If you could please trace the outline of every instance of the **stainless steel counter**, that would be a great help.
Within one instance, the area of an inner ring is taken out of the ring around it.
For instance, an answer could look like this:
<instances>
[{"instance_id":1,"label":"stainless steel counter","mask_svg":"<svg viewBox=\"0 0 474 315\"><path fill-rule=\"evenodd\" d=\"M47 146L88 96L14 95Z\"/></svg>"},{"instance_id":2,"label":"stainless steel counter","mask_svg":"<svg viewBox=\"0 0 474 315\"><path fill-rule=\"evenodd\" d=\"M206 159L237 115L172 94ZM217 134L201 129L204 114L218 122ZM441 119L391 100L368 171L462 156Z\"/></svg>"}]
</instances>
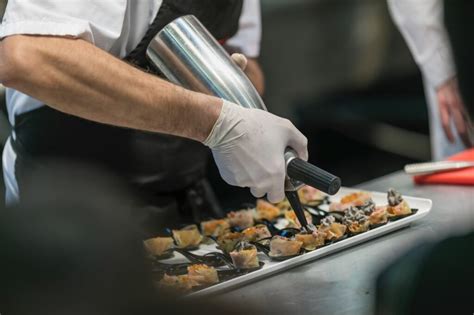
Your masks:
<instances>
[{"instance_id":1,"label":"stainless steel counter","mask_svg":"<svg viewBox=\"0 0 474 315\"><path fill-rule=\"evenodd\" d=\"M215 298L220 301L227 302L231 305L239 304L244 305L254 304L260 306L267 305L266 313L311 314L372 314L374 302L374 280L381 269L408 249L421 242L441 238L451 234L455 225L457 232L466 232L474 229L474 187L452 186L414 186L410 177L400 172L377 179L361 185L357 188L375 191L385 191L392 186L404 194L433 200L433 210L427 217L407 228L313 262L260 281L223 294Z\"/></svg>"}]
</instances>

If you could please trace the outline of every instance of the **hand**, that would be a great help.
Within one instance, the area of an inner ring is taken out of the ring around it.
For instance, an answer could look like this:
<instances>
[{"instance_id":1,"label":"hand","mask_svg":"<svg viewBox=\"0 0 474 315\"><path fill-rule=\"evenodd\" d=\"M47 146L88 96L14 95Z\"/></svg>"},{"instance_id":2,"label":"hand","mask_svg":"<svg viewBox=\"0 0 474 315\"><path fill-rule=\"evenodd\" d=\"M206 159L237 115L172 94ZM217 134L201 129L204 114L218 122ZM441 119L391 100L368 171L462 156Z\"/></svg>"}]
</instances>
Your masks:
<instances>
[{"instance_id":1,"label":"hand","mask_svg":"<svg viewBox=\"0 0 474 315\"><path fill-rule=\"evenodd\" d=\"M285 199L284 184L286 176L286 168L284 156L285 149L289 147L293 148L301 159L308 160L307 139L289 120L283 119L265 111L256 109L246 109L230 102L224 101L221 113L209 136L204 143L212 149L213 155L222 178L229 184L241 187L249 187L254 197L261 198L266 194L269 201L275 203Z\"/></svg>"},{"instance_id":2,"label":"hand","mask_svg":"<svg viewBox=\"0 0 474 315\"><path fill-rule=\"evenodd\" d=\"M245 55L239 53L235 53L231 55L231 59L236 63L238 67L240 67L242 71L245 71L247 67L248 61Z\"/></svg>"},{"instance_id":3,"label":"hand","mask_svg":"<svg viewBox=\"0 0 474 315\"><path fill-rule=\"evenodd\" d=\"M264 75L260 66L256 59L247 59L243 54L237 53L231 54L231 58L237 65L241 70L245 72L245 73L256 89L261 96L264 94L265 86L265 80Z\"/></svg>"},{"instance_id":4,"label":"hand","mask_svg":"<svg viewBox=\"0 0 474 315\"><path fill-rule=\"evenodd\" d=\"M442 126L447 137L450 142L454 142L454 136L451 127L451 121L453 121L456 129L465 146L469 148L473 146L473 140L471 137L473 131L471 122L468 114L466 110L460 94L457 79L454 78L449 80L437 89L437 96Z\"/></svg>"}]
</instances>

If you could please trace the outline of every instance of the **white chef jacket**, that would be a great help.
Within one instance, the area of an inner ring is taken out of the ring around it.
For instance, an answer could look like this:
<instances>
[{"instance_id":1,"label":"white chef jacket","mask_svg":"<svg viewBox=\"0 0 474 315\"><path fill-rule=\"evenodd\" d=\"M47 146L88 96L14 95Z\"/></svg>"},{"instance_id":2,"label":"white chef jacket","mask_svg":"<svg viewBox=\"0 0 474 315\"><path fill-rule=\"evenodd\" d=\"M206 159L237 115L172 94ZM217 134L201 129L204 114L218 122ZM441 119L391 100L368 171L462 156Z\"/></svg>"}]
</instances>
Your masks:
<instances>
[{"instance_id":1,"label":"white chef jacket","mask_svg":"<svg viewBox=\"0 0 474 315\"><path fill-rule=\"evenodd\" d=\"M23 34L34 35L65 36L83 39L119 58L125 57L138 45L156 16L162 4L162 0L9 0L0 28L0 39L13 35ZM229 39L228 44L237 49L247 56L253 58L257 58L260 52L261 27L260 0L244 0L243 8L239 23L239 30L233 38ZM15 125L14 116L21 114L43 106L42 102L13 89L7 89L6 93L9 118L11 124ZM3 153L4 176L7 189L7 202L11 203L18 199L18 189L15 178L14 169L16 155L8 141Z\"/></svg>"},{"instance_id":2,"label":"white chef jacket","mask_svg":"<svg viewBox=\"0 0 474 315\"><path fill-rule=\"evenodd\" d=\"M439 111L436 93L437 88L456 75L454 61L450 43L444 23L444 7L443 0L388 0L389 8L394 21L400 30L407 43L410 50L423 75L425 93L428 105L432 154L433 160L441 160L460 151L465 147L451 121L451 128L455 137L455 143L450 143L443 130Z\"/></svg>"},{"instance_id":3,"label":"white chef jacket","mask_svg":"<svg viewBox=\"0 0 474 315\"><path fill-rule=\"evenodd\" d=\"M428 80L432 86L438 87L455 75L455 70L450 43L443 20L444 12L443 0L388 0L390 11L393 18L405 39L415 60L423 74L424 78Z\"/></svg>"}]
</instances>

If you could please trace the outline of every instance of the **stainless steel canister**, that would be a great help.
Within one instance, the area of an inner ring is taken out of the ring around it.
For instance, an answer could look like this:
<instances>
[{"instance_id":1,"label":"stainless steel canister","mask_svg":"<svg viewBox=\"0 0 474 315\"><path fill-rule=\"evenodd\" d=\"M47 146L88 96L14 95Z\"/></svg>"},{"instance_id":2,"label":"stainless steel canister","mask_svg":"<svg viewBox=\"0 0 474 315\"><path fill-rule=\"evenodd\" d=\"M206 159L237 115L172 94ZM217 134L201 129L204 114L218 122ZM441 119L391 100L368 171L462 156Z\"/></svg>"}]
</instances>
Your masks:
<instances>
[{"instance_id":1,"label":"stainless steel canister","mask_svg":"<svg viewBox=\"0 0 474 315\"><path fill-rule=\"evenodd\" d=\"M194 91L216 96L248 108L256 108L266 110L265 105L255 88L241 69L230 59L228 54L197 18L191 15L187 15L177 19L163 28L151 42L147 50L148 57L170 81Z\"/></svg>"}]
</instances>

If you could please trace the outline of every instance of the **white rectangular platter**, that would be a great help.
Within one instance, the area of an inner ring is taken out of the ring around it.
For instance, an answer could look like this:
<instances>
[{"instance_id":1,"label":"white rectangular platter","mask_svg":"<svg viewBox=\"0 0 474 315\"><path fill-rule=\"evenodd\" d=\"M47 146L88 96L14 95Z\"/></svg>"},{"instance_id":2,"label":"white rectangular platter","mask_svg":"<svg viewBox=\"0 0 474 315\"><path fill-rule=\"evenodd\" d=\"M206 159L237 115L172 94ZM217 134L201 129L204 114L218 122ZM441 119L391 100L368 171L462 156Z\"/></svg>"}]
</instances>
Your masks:
<instances>
[{"instance_id":1,"label":"white rectangular platter","mask_svg":"<svg viewBox=\"0 0 474 315\"><path fill-rule=\"evenodd\" d=\"M405 227L409 225L413 222L421 219L429 213L432 207L432 200L426 199L403 196L412 208L418 209L417 213L397 221L387 223L386 225L376 228L355 236L353 236L338 242L281 262L271 261L264 253L259 253L259 260L265 263L261 269L220 283L205 289L190 294L190 296L201 296L224 291L234 288L283 271L308 262L313 261L325 256L365 242L391 232ZM387 204L387 193L371 192L374 202L378 205L383 205ZM201 255L211 252L217 252L216 245L201 245L200 249L192 252L196 254ZM339 201L341 196L361 190L342 188L338 194L330 198L331 201ZM181 255L177 252L174 257L170 259L162 261L162 263L182 263L188 261Z\"/></svg>"}]
</instances>

